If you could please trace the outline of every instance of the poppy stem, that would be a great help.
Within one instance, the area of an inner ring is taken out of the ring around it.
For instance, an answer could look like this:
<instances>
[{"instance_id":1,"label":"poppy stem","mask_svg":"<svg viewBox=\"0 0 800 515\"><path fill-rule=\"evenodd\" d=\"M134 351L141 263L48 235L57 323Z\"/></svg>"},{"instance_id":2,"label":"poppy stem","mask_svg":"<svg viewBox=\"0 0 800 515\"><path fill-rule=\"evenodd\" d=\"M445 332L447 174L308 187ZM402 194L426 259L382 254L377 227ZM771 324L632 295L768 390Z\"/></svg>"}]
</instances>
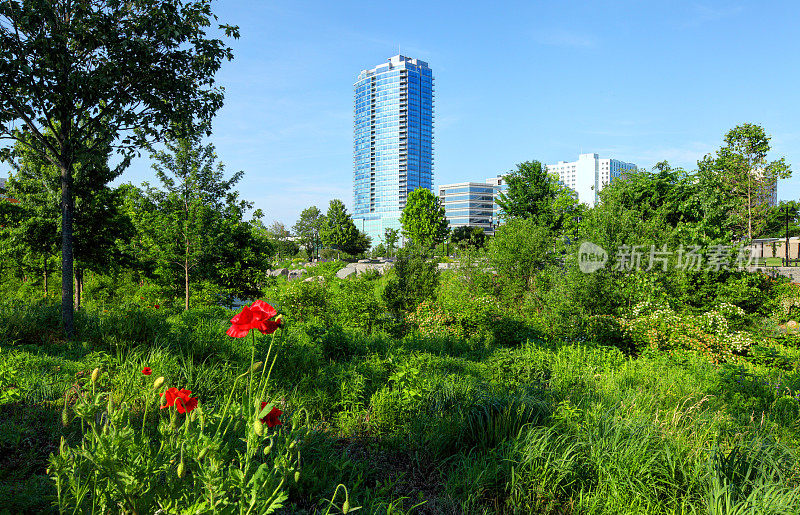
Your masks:
<instances>
[{"instance_id":1,"label":"poppy stem","mask_svg":"<svg viewBox=\"0 0 800 515\"><path fill-rule=\"evenodd\" d=\"M248 404L247 413L249 414L251 409L253 408L252 395L253 374L252 373L253 366L255 354L256 342L256 331L251 329L252 338L253 342L252 344L251 361L249 370L251 371L249 380L248 391Z\"/></svg>"}]
</instances>

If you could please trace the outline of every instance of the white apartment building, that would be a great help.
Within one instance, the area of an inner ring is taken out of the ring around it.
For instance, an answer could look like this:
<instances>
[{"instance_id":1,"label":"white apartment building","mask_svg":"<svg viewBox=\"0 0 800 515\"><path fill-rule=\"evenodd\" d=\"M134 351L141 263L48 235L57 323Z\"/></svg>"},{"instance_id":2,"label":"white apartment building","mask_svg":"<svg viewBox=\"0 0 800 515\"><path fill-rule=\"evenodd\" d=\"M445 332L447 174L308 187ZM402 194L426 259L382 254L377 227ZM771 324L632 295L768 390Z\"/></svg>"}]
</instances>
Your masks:
<instances>
[{"instance_id":1,"label":"white apartment building","mask_svg":"<svg viewBox=\"0 0 800 515\"><path fill-rule=\"evenodd\" d=\"M548 172L557 174L561 183L568 187L577 193L580 202L593 206L597 203L599 190L627 171L636 171L637 165L610 158L600 159L598 154L594 153L580 154L578 160L573 162L562 161L552 165L547 165Z\"/></svg>"}]
</instances>

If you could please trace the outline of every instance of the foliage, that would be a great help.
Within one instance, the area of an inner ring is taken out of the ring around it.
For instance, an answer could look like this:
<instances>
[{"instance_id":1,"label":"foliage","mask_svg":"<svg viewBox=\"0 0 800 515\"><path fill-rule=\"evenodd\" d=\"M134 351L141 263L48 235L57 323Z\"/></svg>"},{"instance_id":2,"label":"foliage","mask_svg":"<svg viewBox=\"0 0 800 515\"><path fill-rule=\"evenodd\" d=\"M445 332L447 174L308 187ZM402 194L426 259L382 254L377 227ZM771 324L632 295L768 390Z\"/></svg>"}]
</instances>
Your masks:
<instances>
[{"instance_id":1,"label":"foliage","mask_svg":"<svg viewBox=\"0 0 800 515\"><path fill-rule=\"evenodd\" d=\"M507 186L506 191L500 193L497 203L502 211L500 216L506 220L513 218L533 218L538 225L542 225L560 233L569 221L580 216L580 208L574 193L559 183L557 177L553 174L549 174L546 166L540 162L534 160L517 164L517 168L504 176Z\"/></svg>"},{"instance_id":2,"label":"foliage","mask_svg":"<svg viewBox=\"0 0 800 515\"><path fill-rule=\"evenodd\" d=\"M145 375L138 398L120 401L110 392L97 389L99 369L77 384L73 406L65 396L62 421L66 428L73 422L72 412L88 430L79 446L70 447L62 436L59 453L51 456L48 472L56 483L59 509L144 512L160 506L173 510L198 509L227 512L255 510L260 513L271 513L282 507L288 498L283 486L293 475L296 482L299 477L299 440L308 434L309 429L280 430L281 421L271 413L282 413L273 402L262 402L266 384L263 372L254 386L252 377L257 371L252 368L238 377L222 411L204 410L190 391L171 388L160 394L164 403L154 417L147 418L148 408L161 404L157 392L163 388L164 378L160 376L152 385ZM133 401L145 407L140 428L131 418L130 409ZM230 407L239 378L251 383L245 393L237 395L237 403Z\"/></svg>"},{"instance_id":3,"label":"foliage","mask_svg":"<svg viewBox=\"0 0 800 515\"><path fill-rule=\"evenodd\" d=\"M320 232L324 226L325 222L325 217L316 206L310 206L302 211L298 220L293 227L293 230L299 239L298 243L304 248L309 259L312 259L315 251L318 251L321 244Z\"/></svg>"},{"instance_id":4,"label":"foliage","mask_svg":"<svg viewBox=\"0 0 800 515\"><path fill-rule=\"evenodd\" d=\"M258 274L266 268L268 247L263 238L259 238L254 228L242 220L244 212L252 205L238 198L238 193L232 189L244 174L240 171L227 180L222 163L215 163L216 155L213 145L202 145L200 134L174 141L166 141L166 151L152 150L155 162L153 167L161 184L160 189L146 185L143 193L133 190L129 198L131 215L137 227L140 251L152 265L156 274L176 292L183 292L185 310L190 308L190 285L197 280L222 280L233 295L252 295L258 293Z\"/></svg>"},{"instance_id":5,"label":"foliage","mask_svg":"<svg viewBox=\"0 0 800 515\"><path fill-rule=\"evenodd\" d=\"M393 228L386 228L384 235L384 240L389 256L393 255L396 245L399 240L398 230Z\"/></svg>"},{"instance_id":6,"label":"foliage","mask_svg":"<svg viewBox=\"0 0 800 515\"><path fill-rule=\"evenodd\" d=\"M506 294L511 297L521 297L523 293L534 289L536 274L555 262L552 240L552 233L548 227L539 224L535 218L512 218L497 229L495 237L490 241L487 249L489 261L506 286Z\"/></svg>"},{"instance_id":7,"label":"foliage","mask_svg":"<svg viewBox=\"0 0 800 515\"><path fill-rule=\"evenodd\" d=\"M73 332L72 284L73 272L73 220L75 163L88 162L101 145L113 145L127 157L147 139L158 139L175 128L206 124L222 104L223 94L213 81L223 59L232 59L232 51L219 39L206 37L207 27L216 19L207 0L184 2L179 0L128 2L109 0L98 2L80 0L73 2L7 2L0 4L0 47L5 52L0 70L0 134L22 142L41 158L50 162L60 173L62 221L62 314L65 333L71 337ZM238 37L238 27L220 26L227 36ZM2 157L10 159L12 152L6 148Z\"/></svg>"},{"instance_id":8,"label":"foliage","mask_svg":"<svg viewBox=\"0 0 800 515\"><path fill-rule=\"evenodd\" d=\"M402 232L405 237L410 239L415 245L425 248L431 248L447 239L449 228L444 209L441 205L439 199L426 188L417 188L408 195L400 220L402 227Z\"/></svg>"},{"instance_id":9,"label":"foliage","mask_svg":"<svg viewBox=\"0 0 800 515\"><path fill-rule=\"evenodd\" d=\"M481 248L484 246L485 236L483 229L479 227L467 226L459 226L452 231L451 241L457 248Z\"/></svg>"},{"instance_id":10,"label":"foliage","mask_svg":"<svg viewBox=\"0 0 800 515\"><path fill-rule=\"evenodd\" d=\"M320 237L323 245L350 254L359 254L364 252L369 248L370 244L367 237L356 228L351 216L347 211L342 201L337 198L331 201L320 232Z\"/></svg>"},{"instance_id":11,"label":"foliage","mask_svg":"<svg viewBox=\"0 0 800 515\"><path fill-rule=\"evenodd\" d=\"M730 130L724 137L725 145L718 150L715 157L708 156L698 164L702 172L719 181L727 201L727 223L737 237L751 239L764 228L772 197L772 191L776 187L778 179L788 178L792 173L784 158L772 161L767 161L767 155L770 151L769 138L761 126L745 123Z\"/></svg>"},{"instance_id":12,"label":"foliage","mask_svg":"<svg viewBox=\"0 0 800 515\"><path fill-rule=\"evenodd\" d=\"M387 283L382 295L384 302L389 310L398 315L404 312L412 311L421 302L433 296L439 279L437 264L433 261L428 259L423 248L412 245L405 247L399 251L395 263L388 275Z\"/></svg>"}]
</instances>

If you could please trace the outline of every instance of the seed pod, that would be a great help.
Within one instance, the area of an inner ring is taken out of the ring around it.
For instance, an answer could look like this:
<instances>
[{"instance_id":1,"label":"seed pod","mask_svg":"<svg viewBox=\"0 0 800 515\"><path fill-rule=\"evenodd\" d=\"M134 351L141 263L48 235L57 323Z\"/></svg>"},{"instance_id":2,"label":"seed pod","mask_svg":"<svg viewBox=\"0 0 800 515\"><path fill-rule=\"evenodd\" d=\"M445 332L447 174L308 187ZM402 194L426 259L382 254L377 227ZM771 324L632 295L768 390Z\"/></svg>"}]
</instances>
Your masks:
<instances>
[{"instance_id":1,"label":"seed pod","mask_svg":"<svg viewBox=\"0 0 800 515\"><path fill-rule=\"evenodd\" d=\"M154 382L153 386L153 390L157 390L162 386L165 381L165 379L163 376L159 376Z\"/></svg>"},{"instance_id":2,"label":"seed pod","mask_svg":"<svg viewBox=\"0 0 800 515\"><path fill-rule=\"evenodd\" d=\"M265 456L269 455L272 449L272 445L271 444L264 448L264 454Z\"/></svg>"},{"instance_id":3,"label":"seed pod","mask_svg":"<svg viewBox=\"0 0 800 515\"><path fill-rule=\"evenodd\" d=\"M263 423L259 420L261 419L256 419L253 424L254 431L255 431L258 436L263 436L264 431L263 427Z\"/></svg>"},{"instance_id":4,"label":"seed pod","mask_svg":"<svg viewBox=\"0 0 800 515\"><path fill-rule=\"evenodd\" d=\"M347 514L350 510L350 506L348 498L347 500L346 498L342 506L342 512L343 514Z\"/></svg>"},{"instance_id":5,"label":"seed pod","mask_svg":"<svg viewBox=\"0 0 800 515\"><path fill-rule=\"evenodd\" d=\"M204 448L203 448L199 454L197 458L198 461L200 461L204 459L208 453L209 452L209 448L208 446Z\"/></svg>"},{"instance_id":6,"label":"seed pod","mask_svg":"<svg viewBox=\"0 0 800 515\"><path fill-rule=\"evenodd\" d=\"M100 369L99 368L95 368L92 373L91 376L91 381L94 385L96 383L100 373Z\"/></svg>"},{"instance_id":7,"label":"seed pod","mask_svg":"<svg viewBox=\"0 0 800 515\"><path fill-rule=\"evenodd\" d=\"M65 397L64 407L62 411L61 417L61 421L64 428L68 426L70 422L69 415L69 411L67 399Z\"/></svg>"},{"instance_id":8,"label":"seed pod","mask_svg":"<svg viewBox=\"0 0 800 515\"><path fill-rule=\"evenodd\" d=\"M263 363L262 361L260 361L253 363L253 364L250 368L249 372L251 373L255 373L256 372L262 367Z\"/></svg>"},{"instance_id":9,"label":"seed pod","mask_svg":"<svg viewBox=\"0 0 800 515\"><path fill-rule=\"evenodd\" d=\"M290 444L289 446L289 450L293 450L296 446L296 444L297 440L293 440Z\"/></svg>"},{"instance_id":10,"label":"seed pod","mask_svg":"<svg viewBox=\"0 0 800 515\"><path fill-rule=\"evenodd\" d=\"M63 435L60 439L60 444L59 448L60 454L64 454L67 448L66 441Z\"/></svg>"},{"instance_id":11,"label":"seed pod","mask_svg":"<svg viewBox=\"0 0 800 515\"><path fill-rule=\"evenodd\" d=\"M294 476L294 480L296 483L299 482L300 476L300 471L295 471Z\"/></svg>"},{"instance_id":12,"label":"seed pod","mask_svg":"<svg viewBox=\"0 0 800 515\"><path fill-rule=\"evenodd\" d=\"M185 468L183 460L179 463L179 464L177 468L177 476L182 479L184 476Z\"/></svg>"}]
</instances>

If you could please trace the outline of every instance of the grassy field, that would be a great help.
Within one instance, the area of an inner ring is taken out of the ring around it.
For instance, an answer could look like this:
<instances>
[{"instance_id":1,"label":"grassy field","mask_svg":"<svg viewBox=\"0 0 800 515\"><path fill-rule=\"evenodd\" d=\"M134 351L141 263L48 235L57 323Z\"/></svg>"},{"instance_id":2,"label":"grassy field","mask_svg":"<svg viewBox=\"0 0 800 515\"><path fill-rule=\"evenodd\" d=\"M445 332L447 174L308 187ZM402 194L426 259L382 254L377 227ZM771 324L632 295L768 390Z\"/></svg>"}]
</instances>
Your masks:
<instances>
[{"instance_id":1,"label":"grassy field","mask_svg":"<svg viewBox=\"0 0 800 515\"><path fill-rule=\"evenodd\" d=\"M172 314L148 307L89 307L79 312L79 341L67 342L58 335L58 307L53 303L5 304L0 311L0 509L11 513L52 511L57 486L46 474L50 453L58 453L60 437L75 446L81 442L81 425L62 423L63 400L97 368L103 372L97 384L130 409L131 426L141 425L143 410L136 393L142 389L142 368L149 367L169 385L180 384L193 392L205 412L221 411L238 375L255 360L263 360L271 342L277 355L266 395L282 409L285 428L294 424L310 430L300 444L300 476L287 487L286 513L326 513L338 484L347 486L350 506L373 513L796 513L800 503L799 418L800 378L797 348L772 341L760 342L745 359L717 365L691 351L645 352L633 357L612 346L541 336L526 337L522 343L411 332L402 335L327 321L287 306L286 326L272 337L232 338L224 334L234 313L217 307ZM333 287L356 289L362 280ZM332 512L342 512L340 495Z\"/></svg>"}]
</instances>

